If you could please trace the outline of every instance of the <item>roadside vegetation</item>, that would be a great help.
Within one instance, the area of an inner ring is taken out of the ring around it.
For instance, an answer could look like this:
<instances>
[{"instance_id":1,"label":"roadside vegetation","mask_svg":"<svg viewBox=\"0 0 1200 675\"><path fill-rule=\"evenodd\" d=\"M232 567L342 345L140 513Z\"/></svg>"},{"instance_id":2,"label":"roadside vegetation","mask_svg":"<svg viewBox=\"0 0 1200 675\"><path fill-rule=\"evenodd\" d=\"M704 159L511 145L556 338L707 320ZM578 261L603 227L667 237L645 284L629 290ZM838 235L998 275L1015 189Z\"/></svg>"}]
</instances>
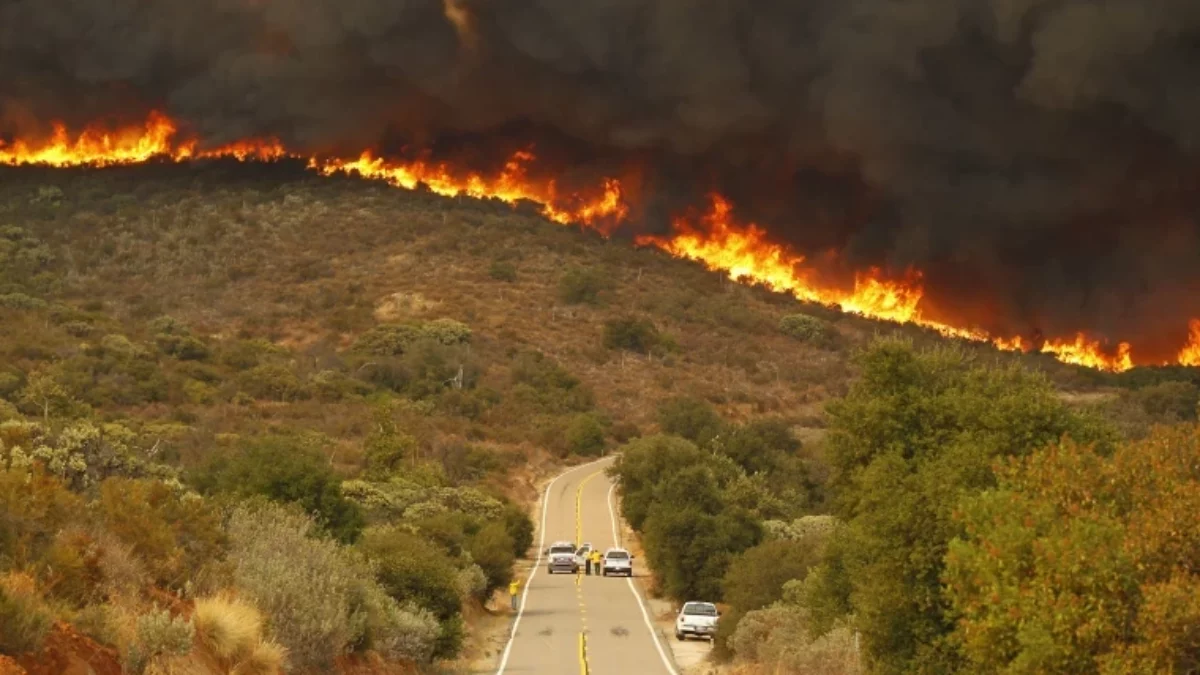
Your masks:
<instances>
[{"instance_id":1,"label":"roadside vegetation","mask_svg":"<svg viewBox=\"0 0 1200 675\"><path fill-rule=\"evenodd\" d=\"M215 163L204 166L146 166L98 171L0 170L0 653L51 670L82 645L127 672L190 672L203 663L227 672L345 672L381 660L427 671L472 658L471 620L507 582L534 539L527 512L539 479L563 464L621 449L622 509L641 536L661 594L680 600L702 596L727 603L718 647L724 657L786 669L843 663L861 643L864 664L886 673L994 662L1077 665L1087 649L1108 659L1173 658L1162 637L1186 622L1188 578L1174 562L1192 551L1147 528L1183 512L1168 486L1187 486L1185 433L1164 436L1154 425L1195 422L1198 380L1190 369L1142 369L1117 377L945 340L920 329L875 323L721 278L693 264L553 224L521 208L292 173L289 167ZM1134 611L1078 614L1110 622L1070 653L1037 651L1076 627L1047 615L1041 635L1022 633L981 594L1017 584L1010 611L1033 611L1019 589L1054 587L1057 571L1010 530L1027 521L1058 545L1131 552L1104 572L1137 569L1134 581L1104 597ZM1158 447L1164 483L1100 487ZM1072 517L1103 519L1103 535L1068 529L1050 503ZM993 548L1007 546L1029 574L989 568ZM1067 484L1095 484L1094 501L1071 508ZM1075 478L1056 487L1047 481L1069 469Z\"/></svg>"}]
</instances>

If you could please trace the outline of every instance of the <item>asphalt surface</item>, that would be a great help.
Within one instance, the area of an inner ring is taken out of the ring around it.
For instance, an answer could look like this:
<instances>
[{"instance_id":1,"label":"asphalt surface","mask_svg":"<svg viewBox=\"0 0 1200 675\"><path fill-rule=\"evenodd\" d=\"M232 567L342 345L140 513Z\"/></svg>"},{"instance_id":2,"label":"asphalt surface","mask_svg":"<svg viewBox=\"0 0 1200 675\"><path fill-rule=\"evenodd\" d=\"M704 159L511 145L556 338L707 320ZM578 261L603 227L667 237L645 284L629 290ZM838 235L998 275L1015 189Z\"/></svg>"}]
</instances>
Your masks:
<instances>
[{"instance_id":1,"label":"asphalt surface","mask_svg":"<svg viewBox=\"0 0 1200 675\"><path fill-rule=\"evenodd\" d=\"M557 477L549 486L543 500L544 525L537 536L543 553L531 576L523 581L521 610L516 619L510 641L502 654L497 674L610 675L679 675L670 662L670 647L655 637L645 603L627 578L547 573L544 551L555 541L590 542L601 551L620 544L610 480L603 474L611 459L575 468ZM635 575L644 574L644 561L639 558L633 561Z\"/></svg>"}]
</instances>

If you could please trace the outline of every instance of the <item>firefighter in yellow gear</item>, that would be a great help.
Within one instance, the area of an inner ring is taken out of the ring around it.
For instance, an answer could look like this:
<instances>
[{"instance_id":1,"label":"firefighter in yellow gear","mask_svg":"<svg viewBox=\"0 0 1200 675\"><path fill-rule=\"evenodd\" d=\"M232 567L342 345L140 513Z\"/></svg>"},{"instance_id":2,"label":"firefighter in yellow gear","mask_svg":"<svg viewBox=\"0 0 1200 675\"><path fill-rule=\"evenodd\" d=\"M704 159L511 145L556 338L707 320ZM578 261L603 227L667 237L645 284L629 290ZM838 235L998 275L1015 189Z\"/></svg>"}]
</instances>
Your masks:
<instances>
[{"instance_id":1,"label":"firefighter in yellow gear","mask_svg":"<svg viewBox=\"0 0 1200 675\"><path fill-rule=\"evenodd\" d=\"M596 575L601 575L602 571L601 569L603 556L598 550L593 550L590 554L591 565Z\"/></svg>"},{"instance_id":2,"label":"firefighter in yellow gear","mask_svg":"<svg viewBox=\"0 0 1200 675\"><path fill-rule=\"evenodd\" d=\"M518 596L520 585L520 580L515 579L510 582L508 589L511 601L511 606L514 611L517 610Z\"/></svg>"}]
</instances>

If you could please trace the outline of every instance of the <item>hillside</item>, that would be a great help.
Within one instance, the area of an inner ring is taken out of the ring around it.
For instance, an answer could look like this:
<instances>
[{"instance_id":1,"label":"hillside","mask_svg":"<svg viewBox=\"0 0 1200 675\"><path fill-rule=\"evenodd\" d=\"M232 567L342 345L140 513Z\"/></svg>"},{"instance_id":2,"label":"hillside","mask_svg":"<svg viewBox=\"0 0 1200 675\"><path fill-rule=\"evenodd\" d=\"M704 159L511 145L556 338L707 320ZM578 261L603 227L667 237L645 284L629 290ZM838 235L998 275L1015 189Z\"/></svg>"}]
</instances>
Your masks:
<instances>
[{"instance_id":1,"label":"hillside","mask_svg":"<svg viewBox=\"0 0 1200 675\"><path fill-rule=\"evenodd\" d=\"M528 505L538 479L557 466L663 430L664 408L713 411L729 426L771 421L785 429L806 494L778 510L783 520L824 511L826 402L849 394L857 372L850 355L879 335L898 334L925 348L949 342L926 330L871 321L731 281L684 260L547 221L531 209L401 190L350 178L317 178L291 165L212 164L64 170L0 168L0 482L0 619L22 617L20 636L6 635L0 647L35 673L50 657L26 654L43 643L60 646L77 630L131 670L165 667L198 635L196 661L279 660L283 645L296 672L337 662L344 672L378 663L450 664L466 648L463 607L485 605L529 545ZM981 364L1021 364L1045 372L1071 409L1100 410L1130 436L1142 437L1152 423L1195 419L1196 389L1191 370L1136 369L1119 377L965 342L958 347ZM271 628L228 650L213 635L222 620L258 612ZM297 566L339 581L317 600L272 573ZM318 604L355 628L331 633L301 620ZM206 623L171 617L199 600L223 618ZM307 514L278 506L298 501ZM432 543L438 560L424 564ZM798 486L771 493L795 496Z\"/></svg>"}]
</instances>

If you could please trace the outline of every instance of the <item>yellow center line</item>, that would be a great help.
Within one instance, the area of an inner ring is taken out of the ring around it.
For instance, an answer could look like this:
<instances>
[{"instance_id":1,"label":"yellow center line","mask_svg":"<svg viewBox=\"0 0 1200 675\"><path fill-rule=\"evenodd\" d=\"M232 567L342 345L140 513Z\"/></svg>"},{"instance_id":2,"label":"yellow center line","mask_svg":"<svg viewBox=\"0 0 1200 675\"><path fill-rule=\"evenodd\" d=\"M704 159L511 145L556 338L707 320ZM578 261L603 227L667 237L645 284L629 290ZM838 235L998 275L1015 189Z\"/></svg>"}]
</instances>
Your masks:
<instances>
[{"instance_id":1,"label":"yellow center line","mask_svg":"<svg viewBox=\"0 0 1200 675\"><path fill-rule=\"evenodd\" d=\"M580 671L581 675L589 675L589 666L587 658L586 637L587 628L586 607L580 588L582 576L582 570L577 570L576 578L577 594L580 608L582 628L579 637L579 651ZM576 497L576 536L577 546L582 546L583 542L582 513L582 493L585 486L590 480L603 472L597 470L583 479L578 485Z\"/></svg>"}]
</instances>

